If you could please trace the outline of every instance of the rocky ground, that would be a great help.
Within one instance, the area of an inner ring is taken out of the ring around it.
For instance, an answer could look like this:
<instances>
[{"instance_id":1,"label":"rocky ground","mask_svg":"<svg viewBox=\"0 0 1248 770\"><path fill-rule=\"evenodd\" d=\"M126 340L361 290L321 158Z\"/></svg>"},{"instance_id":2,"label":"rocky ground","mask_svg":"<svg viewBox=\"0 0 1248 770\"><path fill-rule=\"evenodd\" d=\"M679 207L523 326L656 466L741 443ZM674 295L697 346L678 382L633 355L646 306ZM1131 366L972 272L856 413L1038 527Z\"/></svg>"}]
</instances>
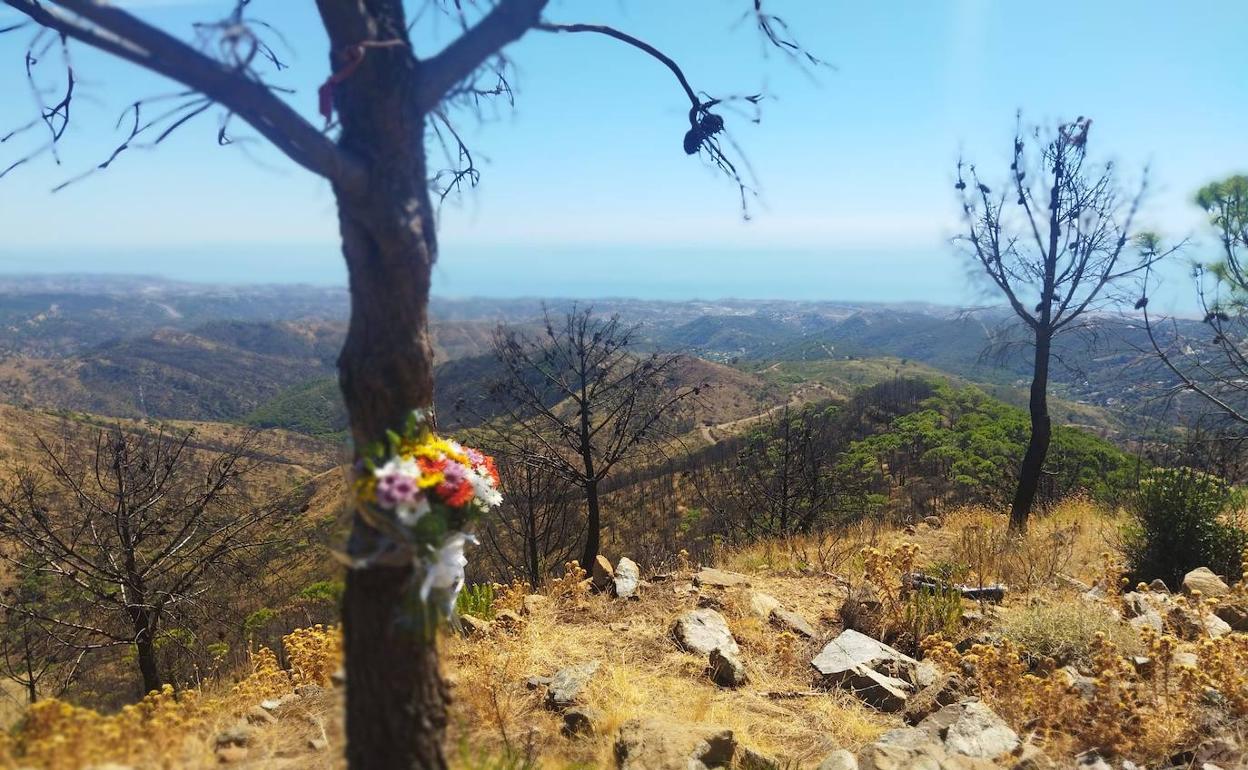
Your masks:
<instances>
[{"instance_id":1,"label":"rocky ground","mask_svg":"<svg viewBox=\"0 0 1248 770\"><path fill-rule=\"evenodd\" d=\"M814 568L797 543L725 554L718 567L691 565L650 575L629 559L600 559L589 573L572 573L535 593L520 585L498 590L491 618L468 617L442 641L447 676L453 695L449 749L453 766L464 770L549 768L827 770L1086 768L1090 770L1191 767L1212 770L1248 767L1240 735L1248 704L1248 604L1245 589L1199 568L1173 589L1159 583L1122 592L1120 576L1100 551L1117 522L1096 520L1085 508L1057 517L1008 549L986 550L985 519L977 514L931 520L900 531L846 533L854 547L835 569ZM341 768L343 679L245 701L209 738L194 766L227 765L240 768ZM988 553L971 581L933 577L936 566ZM936 627L944 642L919 644Z\"/></svg>"}]
</instances>

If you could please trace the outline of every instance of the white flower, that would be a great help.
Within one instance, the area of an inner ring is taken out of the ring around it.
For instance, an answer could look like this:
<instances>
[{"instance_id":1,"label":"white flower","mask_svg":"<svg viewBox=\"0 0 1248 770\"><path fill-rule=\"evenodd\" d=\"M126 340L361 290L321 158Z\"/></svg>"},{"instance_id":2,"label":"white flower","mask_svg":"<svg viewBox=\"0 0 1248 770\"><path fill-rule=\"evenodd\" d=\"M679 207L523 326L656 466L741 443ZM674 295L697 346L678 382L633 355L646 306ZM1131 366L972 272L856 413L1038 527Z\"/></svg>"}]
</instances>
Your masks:
<instances>
[{"instance_id":1,"label":"white flower","mask_svg":"<svg viewBox=\"0 0 1248 770\"><path fill-rule=\"evenodd\" d=\"M485 508L492 508L501 504L503 499L486 467L482 465L470 470L466 477L473 488L476 497Z\"/></svg>"},{"instance_id":2,"label":"white flower","mask_svg":"<svg viewBox=\"0 0 1248 770\"><path fill-rule=\"evenodd\" d=\"M418 479L422 476L419 466L415 460L408 458L392 457L388 462L374 471L375 477L380 478L390 475L401 475L409 477L413 479Z\"/></svg>"},{"instance_id":3,"label":"white flower","mask_svg":"<svg viewBox=\"0 0 1248 770\"><path fill-rule=\"evenodd\" d=\"M426 496L422 494L412 503L407 503L398 505L395 510L397 517L402 524L409 527L415 526L423 516L430 512L431 507Z\"/></svg>"},{"instance_id":4,"label":"white flower","mask_svg":"<svg viewBox=\"0 0 1248 770\"><path fill-rule=\"evenodd\" d=\"M441 595L444 610L448 616L452 613L457 596L465 581L465 568L468 562L464 554L464 549L468 543L476 544L479 542L475 536L461 532L452 532L435 552L431 562L426 565L426 572L420 591L421 601L428 603L432 591L437 590Z\"/></svg>"}]
</instances>

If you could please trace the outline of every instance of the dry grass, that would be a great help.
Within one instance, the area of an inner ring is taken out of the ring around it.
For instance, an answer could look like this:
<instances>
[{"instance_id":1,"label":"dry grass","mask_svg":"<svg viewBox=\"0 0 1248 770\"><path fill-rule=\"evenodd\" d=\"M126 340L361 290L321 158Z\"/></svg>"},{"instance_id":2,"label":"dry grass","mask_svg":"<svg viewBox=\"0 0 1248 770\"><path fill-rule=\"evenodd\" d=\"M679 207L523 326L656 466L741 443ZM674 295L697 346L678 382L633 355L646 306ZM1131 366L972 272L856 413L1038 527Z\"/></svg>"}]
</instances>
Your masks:
<instances>
[{"instance_id":1,"label":"dry grass","mask_svg":"<svg viewBox=\"0 0 1248 770\"><path fill-rule=\"evenodd\" d=\"M1081 499L1052 509L1023 540L1006 538L1002 515L970 508L947 515L940 528L920 527L909 533L888 529L856 528L830 538L764 544L723 554L719 566L748 573L751 587L688 594L674 589L688 582L691 566L667 582L649 584L635 603L587 593L578 587L582 572L546 586L549 601L517 624L497 622L484 638L443 637L444 662L452 690L451 765L462 770L583 769L613 766L613 738L625 720L645 718L730 727L742 745L802 766L813 766L832 749L857 749L900 723L896 716L877 713L842 691L818 689L809 659L836 632L847 582L861 578L868 561L860 554L866 546L891 554L902 542L919 544L918 565L960 564L967 581L1016 580L1000 613L1007 646L972 651L982 672L981 693L1015 725L1041 724L1047 748L1056 753L1085 748L1100 739L1130 754L1150 757L1190 736L1183 709L1192 709L1204 680L1141 679L1124 665L1122 654L1141 650L1137 636L1124 635L1108 610L1092 608L1051 586L1053 574L1071 574L1091 582L1107 572L1102 555L1119 520ZM342 768L342 693L329 691L303 705L307 718L285 719L264 729L243 768ZM682 652L669 636L675 618L700 602L719 608L736 634L750 679L742 689L723 689L710 682L703 657ZM595 735L569 739L560 733L563 718L544 707L545 688L529 688L524 680L590 660L601 661L583 701L600 714ZM1239 713L1248 713L1248 685L1242 671L1248 656L1248 635L1201 646L1202 664ZM258 690L242 699L219 699L184 736L180 767L212 767L211 738L260 696ZM1084 664L1108 687L1091 701L1080 700L1057 676L1033 676L1025 660L1039 654ZM808 641L773 627L750 610L752 592L768 593L815 625L822 638ZM1146 652L1158 660L1170 660L1172 640L1145 639ZM312 753L306 746L311 724L322 730L330 749ZM501 592L510 606L520 607L517 589ZM1137 690L1112 687L1112 683L1137 679ZM533 756L532 764L498 759L508 756ZM1141 728L1122 732L1139 715ZM810 553L832 554L815 564ZM940 654L956 660L948 645ZM323 660L317 678L332 664Z\"/></svg>"},{"instance_id":2,"label":"dry grass","mask_svg":"<svg viewBox=\"0 0 1248 770\"><path fill-rule=\"evenodd\" d=\"M474 745L490 744L497 753L524 744L529 734L536 734L535 744L542 747L542 767L561 767L577 763L595 767L609 766L612 739L621 724L638 716L730 727L744 745L790 759L810 762L839 747L857 747L871 740L891 722L842 692L826 692L791 698L770 698L769 693L811 692L814 674L808 662L818 646L766 625L749 611L749 588L717 593L720 606L740 644L751 682L738 690L718 688L707 678L705 658L682 652L670 638L671 625L680 613L696 606L693 598L678 597L669 583L653 585L640 602L623 602L599 595L561 601L533 616L517 630L495 631L487 641L450 639L445 656L456 683L453 715L460 737L471 735ZM560 736L561 718L543 707L544 689L529 690L523 682L531 675L549 675L566 666L591 660L601 661L602 666L591 681L585 704L602 714L595 737L570 740ZM773 594L814 622L833 613L843 594L830 590L827 579L760 577L755 587Z\"/></svg>"}]
</instances>

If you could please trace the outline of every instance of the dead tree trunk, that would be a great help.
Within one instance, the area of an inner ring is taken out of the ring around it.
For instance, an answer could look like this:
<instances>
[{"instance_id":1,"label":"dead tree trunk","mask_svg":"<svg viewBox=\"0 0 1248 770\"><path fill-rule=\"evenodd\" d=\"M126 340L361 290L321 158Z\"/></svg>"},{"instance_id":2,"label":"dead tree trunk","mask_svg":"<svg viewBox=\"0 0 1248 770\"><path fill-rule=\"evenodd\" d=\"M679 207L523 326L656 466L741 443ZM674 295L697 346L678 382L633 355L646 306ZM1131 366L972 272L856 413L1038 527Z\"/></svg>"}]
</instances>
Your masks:
<instances>
[{"instance_id":1,"label":"dead tree trunk","mask_svg":"<svg viewBox=\"0 0 1248 770\"><path fill-rule=\"evenodd\" d=\"M1017 531L1025 530L1030 513L1032 509L1051 440L1051 421L1047 404L1047 388L1051 348L1051 339L1047 334L1037 333L1032 384L1030 389L1029 408L1031 430L1027 449L1020 467L1019 480L1011 508L1011 528Z\"/></svg>"}]
</instances>

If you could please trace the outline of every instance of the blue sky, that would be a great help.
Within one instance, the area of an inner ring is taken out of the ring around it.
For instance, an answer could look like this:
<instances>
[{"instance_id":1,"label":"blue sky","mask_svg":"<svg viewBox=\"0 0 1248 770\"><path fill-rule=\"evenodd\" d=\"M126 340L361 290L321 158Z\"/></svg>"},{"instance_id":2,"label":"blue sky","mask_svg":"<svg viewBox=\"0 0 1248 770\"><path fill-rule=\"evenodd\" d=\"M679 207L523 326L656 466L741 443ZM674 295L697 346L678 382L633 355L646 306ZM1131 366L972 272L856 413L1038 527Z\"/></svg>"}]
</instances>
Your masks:
<instances>
[{"instance_id":1,"label":"blue sky","mask_svg":"<svg viewBox=\"0 0 1248 770\"><path fill-rule=\"evenodd\" d=\"M552 21L610 22L653 43L679 60L696 88L715 94L767 91L762 123L729 120L760 180L753 220L742 222L732 185L680 150L687 104L667 70L628 47L593 36L530 35L509 50L518 67L517 106L479 124L465 117L461 126L482 163L482 186L441 213L442 254L434 291L457 296L559 295L681 298L734 296L848 300L983 301L984 295L948 242L958 225L951 176L960 153L1004 172L1016 109L1032 122L1091 115L1095 154L1117 161L1129 180L1150 163L1154 183L1145 216L1151 226L1173 236L1205 234L1190 194L1205 181L1248 169L1248 52L1242 44L1248 9L1242 0L1177 4L1160 0L1009 2L1005 0L770 0L808 46L836 66L811 77L763 50L753 30L737 21L748 0L555 0L547 14ZM327 186L256 142L248 152L216 145L216 116L194 122L153 151L128 152L111 169L57 194L50 187L102 159L121 136L112 124L132 99L172 90L162 80L78 46L79 98L58 167L47 157L0 180L0 272L78 270L154 273L195 280L341 282L333 205ZM311 1L253 0L256 15L280 26L290 43L292 68L276 81L296 89L290 103L314 118L316 84L326 76L326 42ZM20 123L33 107L22 67L25 33L0 36L0 117ZM231 2L130 1L127 5L170 30L189 36L192 21L219 17ZM0 168L21 153L12 142L0 146Z\"/></svg>"}]
</instances>

